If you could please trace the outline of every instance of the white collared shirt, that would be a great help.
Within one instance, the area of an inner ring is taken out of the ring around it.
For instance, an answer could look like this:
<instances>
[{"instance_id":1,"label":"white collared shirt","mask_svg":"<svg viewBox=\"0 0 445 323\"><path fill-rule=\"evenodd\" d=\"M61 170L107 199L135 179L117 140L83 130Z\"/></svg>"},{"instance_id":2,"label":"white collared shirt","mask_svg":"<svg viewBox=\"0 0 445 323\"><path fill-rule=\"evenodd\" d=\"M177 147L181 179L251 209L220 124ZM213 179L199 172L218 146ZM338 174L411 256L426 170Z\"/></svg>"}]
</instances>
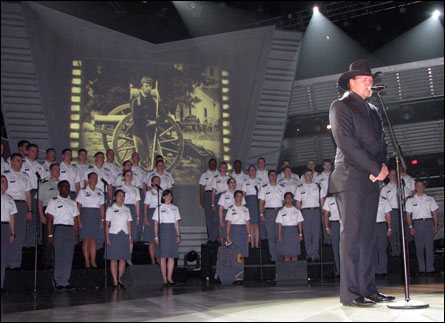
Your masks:
<instances>
[{"instance_id":1,"label":"white collared shirt","mask_svg":"<svg viewBox=\"0 0 445 323\"><path fill-rule=\"evenodd\" d=\"M5 161L3 157L1 157L1 174L5 173L3 172L10 169L10 165Z\"/></svg>"},{"instance_id":2,"label":"white collared shirt","mask_svg":"<svg viewBox=\"0 0 445 323\"><path fill-rule=\"evenodd\" d=\"M46 179L46 172L43 166L36 161L32 162L26 157L25 156L25 161L22 166L22 171L28 174L31 183L32 189L37 189L38 186L37 181L38 179L36 175L36 171L39 174L42 180Z\"/></svg>"},{"instance_id":3,"label":"white collared shirt","mask_svg":"<svg viewBox=\"0 0 445 323\"><path fill-rule=\"evenodd\" d=\"M181 219L180 215L179 210L176 206L172 204L168 205L164 204L160 204L160 216L161 220L159 222L157 207L155 210L152 219L161 223L162 224L168 224L175 223Z\"/></svg>"},{"instance_id":4,"label":"white collared shirt","mask_svg":"<svg viewBox=\"0 0 445 323\"><path fill-rule=\"evenodd\" d=\"M118 188L117 187L125 185L125 181L123 177L123 176L122 172L116 179L114 183L111 185L116 188ZM131 182L131 185L137 187L137 182L134 176Z\"/></svg>"},{"instance_id":5,"label":"white collared shirt","mask_svg":"<svg viewBox=\"0 0 445 323\"><path fill-rule=\"evenodd\" d=\"M242 191L246 193L246 196L257 195L264 184L263 183L261 179L257 177L255 179L251 179L250 176L243 184Z\"/></svg>"},{"instance_id":6,"label":"white collared shirt","mask_svg":"<svg viewBox=\"0 0 445 323\"><path fill-rule=\"evenodd\" d=\"M277 182L285 187L285 193L289 192L295 195L296 189L298 187L299 183L298 181L293 178L292 178L289 180L285 178L282 179L278 181L280 182Z\"/></svg>"},{"instance_id":7,"label":"white collared shirt","mask_svg":"<svg viewBox=\"0 0 445 323\"><path fill-rule=\"evenodd\" d=\"M285 206L277 213L276 224L280 223L284 226L297 226L298 224L299 223L304 221L304 219L300 210L293 206L289 208Z\"/></svg>"},{"instance_id":8,"label":"white collared shirt","mask_svg":"<svg viewBox=\"0 0 445 323\"><path fill-rule=\"evenodd\" d=\"M99 169L96 165L93 165L88 167L87 171L85 173L83 180L87 181L87 185L88 187L88 175L93 172L97 174L98 178L98 182L97 182L96 186L104 192L105 190L105 186L102 180L103 178L109 185L113 184L112 180L112 176L109 170L103 166L103 167Z\"/></svg>"},{"instance_id":9,"label":"white collared shirt","mask_svg":"<svg viewBox=\"0 0 445 323\"><path fill-rule=\"evenodd\" d=\"M143 188L143 184L146 176L146 171L140 167L138 166L132 166L133 178L135 182L135 186L139 188Z\"/></svg>"},{"instance_id":10,"label":"white collared shirt","mask_svg":"<svg viewBox=\"0 0 445 323\"><path fill-rule=\"evenodd\" d=\"M408 199L406 205L406 211L412 214L412 219L414 220L426 218L432 218L432 212L439 209L438 205L433 197L423 194L423 196L418 196L416 193L413 197Z\"/></svg>"},{"instance_id":11,"label":"white collared shirt","mask_svg":"<svg viewBox=\"0 0 445 323\"><path fill-rule=\"evenodd\" d=\"M81 203L82 207L91 208L99 208L101 207L99 206L104 204L104 196L103 191L96 186L95 190L94 191L89 187L91 186L87 186L86 188L80 190L78 196L77 194L76 202Z\"/></svg>"},{"instance_id":12,"label":"white collared shirt","mask_svg":"<svg viewBox=\"0 0 445 323\"><path fill-rule=\"evenodd\" d=\"M155 208L159 205L161 204L162 196L162 192L159 192L159 195L157 190L153 188L151 190L147 191L145 195L144 204L150 205L149 206L149 208Z\"/></svg>"},{"instance_id":13,"label":"white collared shirt","mask_svg":"<svg viewBox=\"0 0 445 323\"><path fill-rule=\"evenodd\" d=\"M123 205L120 207L113 203L112 207L107 208L106 215L106 221L110 223L109 234L117 234L122 230L125 234L129 234L128 229L128 222L132 221L131 211L127 206Z\"/></svg>"},{"instance_id":14,"label":"white collared shirt","mask_svg":"<svg viewBox=\"0 0 445 323\"><path fill-rule=\"evenodd\" d=\"M256 177L261 179L263 183L263 185L265 184L269 184L269 180L268 173L269 171L266 169L262 171L258 169L257 168Z\"/></svg>"},{"instance_id":15,"label":"white collared shirt","mask_svg":"<svg viewBox=\"0 0 445 323\"><path fill-rule=\"evenodd\" d=\"M77 164L72 166L75 168L76 168L79 174L80 182L80 188L84 188L85 187L84 183L84 179L88 170L90 166L91 165L85 164L86 165Z\"/></svg>"},{"instance_id":16,"label":"white collared shirt","mask_svg":"<svg viewBox=\"0 0 445 323\"><path fill-rule=\"evenodd\" d=\"M282 185L278 184L275 186L270 185L272 184L264 184L260 191L259 190L258 199L266 201L265 202L265 207L268 208L281 208L283 205L284 196L285 192L285 187Z\"/></svg>"},{"instance_id":17,"label":"white collared shirt","mask_svg":"<svg viewBox=\"0 0 445 323\"><path fill-rule=\"evenodd\" d=\"M225 210L230 209L228 208L232 206L235 204L235 200L234 193L236 192L225 191L221 196L219 200L218 205L223 206ZM246 203L244 197L243 198L242 205L245 205Z\"/></svg>"},{"instance_id":18,"label":"white collared shirt","mask_svg":"<svg viewBox=\"0 0 445 323\"><path fill-rule=\"evenodd\" d=\"M319 174L317 178L317 182L313 181L316 183L320 184L321 188L326 192L328 191L329 179L331 172L327 173L323 171L323 172Z\"/></svg>"},{"instance_id":19,"label":"white collared shirt","mask_svg":"<svg viewBox=\"0 0 445 323\"><path fill-rule=\"evenodd\" d=\"M377 213L376 223L386 222L386 213L390 213L392 210L391 206L385 196L380 195Z\"/></svg>"},{"instance_id":20,"label":"white collared shirt","mask_svg":"<svg viewBox=\"0 0 445 323\"><path fill-rule=\"evenodd\" d=\"M212 185L212 189L216 189L216 194L222 193L228 190L228 184L227 184L230 177L229 175L222 176L220 173L217 177L214 177Z\"/></svg>"},{"instance_id":21,"label":"white collared shirt","mask_svg":"<svg viewBox=\"0 0 445 323\"><path fill-rule=\"evenodd\" d=\"M50 178L51 176L50 171L50 167L54 162L55 164L55 161L50 163L48 160L45 160L42 166L44 167L45 174L45 178Z\"/></svg>"},{"instance_id":22,"label":"white collared shirt","mask_svg":"<svg viewBox=\"0 0 445 323\"><path fill-rule=\"evenodd\" d=\"M77 168L76 168L72 165L67 165L62 161L60 164L60 172L59 181L66 180L69 182L71 192L76 192L76 188L75 184L80 182L79 172Z\"/></svg>"},{"instance_id":23,"label":"white collared shirt","mask_svg":"<svg viewBox=\"0 0 445 323\"><path fill-rule=\"evenodd\" d=\"M76 204L70 197L64 198L59 195L50 200L44 214L51 214L54 218L53 225L74 225L74 217L79 216L79 211Z\"/></svg>"},{"instance_id":24,"label":"white collared shirt","mask_svg":"<svg viewBox=\"0 0 445 323\"><path fill-rule=\"evenodd\" d=\"M204 190L207 191L212 191L212 189L213 179L219 175L219 171L215 170L216 171L212 171L208 170L202 174L199 181L199 185L205 186Z\"/></svg>"},{"instance_id":25,"label":"white collared shirt","mask_svg":"<svg viewBox=\"0 0 445 323\"><path fill-rule=\"evenodd\" d=\"M240 206L232 205L228 210L226 216L226 221L231 221L232 226L233 225L245 225L247 221L250 221L250 216L248 208L245 206Z\"/></svg>"},{"instance_id":26,"label":"white collared shirt","mask_svg":"<svg viewBox=\"0 0 445 323\"><path fill-rule=\"evenodd\" d=\"M305 183L297 187L295 196L295 200L300 201L301 203L301 208L309 208L320 207L320 199L325 197L326 193L322 187L321 192L317 185L318 184L313 183L309 184Z\"/></svg>"},{"instance_id":27,"label":"white collared shirt","mask_svg":"<svg viewBox=\"0 0 445 323\"><path fill-rule=\"evenodd\" d=\"M17 172L12 169L4 172L4 174L8 181L8 188L6 192L9 195L15 200L26 200L26 192L31 191L32 187L29 177L27 173L21 171Z\"/></svg>"},{"instance_id":28,"label":"white collared shirt","mask_svg":"<svg viewBox=\"0 0 445 323\"><path fill-rule=\"evenodd\" d=\"M242 190L243 184L249 177L247 174L241 171L241 173L239 174L234 173L236 172L232 172L230 175L230 177L235 179L236 181L236 190Z\"/></svg>"},{"instance_id":29,"label":"white collared shirt","mask_svg":"<svg viewBox=\"0 0 445 323\"><path fill-rule=\"evenodd\" d=\"M411 175L406 174L405 176L401 176L401 179L403 179L405 184L405 187L409 189L404 191L410 191L409 192L410 194L407 196L404 197L408 197L413 196L413 193L416 189L415 184L416 186L415 179L410 176ZM406 193L407 194L408 192Z\"/></svg>"},{"instance_id":30,"label":"white collared shirt","mask_svg":"<svg viewBox=\"0 0 445 323\"><path fill-rule=\"evenodd\" d=\"M330 213L329 220L332 221L340 221L340 216L338 206L335 197L334 197L331 196L326 198L323 206L323 210L325 210L329 212Z\"/></svg>"},{"instance_id":31,"label":"white collared shirt","mask_svg":"<svg viewBox=\"0 0 445 323\"><path fill-rule=\"evenodd\" d=\"M18 212L13 198L7 194L6 193L3 195L1 195L1 222L10 222L10 216L15 214Z\"/></svg>"},{"instance_id":32,"label":"white collared shirt","mask_svg":"<svg viewBox=\"0 0 445 323\"><path fill-rule=\"evenodd\" d=\"M124 204L136 205L136 202L138 202L141 200L140 193L139 189L136 187L132 185L130 186L128 186L124 184L124 185L119 186L115 189L119 189L124 191L125 193L125 199Z\"/></svg>"},{"instance_id":33,"label":"white collared shirt","mask_svg":"<svg viewBox=\"0 0 445 323\"><path fill-rule=\"evenodd\" d=\"M300 184L300 178L298 174L292 173L291 174L291 178L295 180ZM286 177L284 171L282 171L280 174L279 173L277 178L278 180L279 181L285 178Z\"/></svg>"},{"instance_id":34,"label":"white collared shirt","mask_svg":"<svg viewBox=\"0 0 445 323\"><path fill-rule=\"evenodd\" d=\"M381 195L385 197L388 201L393 209L397 209L399 208L398 197L397 188L397 184L387 183L381 190ZM409 197L412 194L410 190L406 185L404 189L405 195L405 197Z\"/></svg>"},{"instance_id":35,"label":"white collared shirt","mask_svg":"<svg viewBox=\"0 0 445 323\"><path fill-rule=\"evenodd\" d=\"M103 167L107 169L109 171L109 175L111 180L111 183L109 182L111 184L115 183L117 178L122 172L120 167L114 163L104 162Z\"/></svg>"}]
</instances>

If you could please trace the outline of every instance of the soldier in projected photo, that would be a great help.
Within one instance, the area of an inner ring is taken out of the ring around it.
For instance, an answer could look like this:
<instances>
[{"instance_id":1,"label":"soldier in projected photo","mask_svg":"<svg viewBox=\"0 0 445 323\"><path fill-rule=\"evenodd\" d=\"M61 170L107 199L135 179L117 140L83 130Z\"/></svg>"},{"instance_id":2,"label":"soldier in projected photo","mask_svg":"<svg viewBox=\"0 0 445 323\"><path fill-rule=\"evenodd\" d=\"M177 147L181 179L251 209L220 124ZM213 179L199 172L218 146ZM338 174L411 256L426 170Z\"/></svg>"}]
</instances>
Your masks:
<instances>
[{"instance_id":1,"label":"soldier in projected photo","mask_svg":"<svg viewBox=\"0 0 445 323\"><path fill-rule=\"evenodd\" d=\"M140 94L131 100L131 111L134 124L134 130L133 137L137 151L141 157L142 165L148 169L152 166L150 155L151 150L155 149L153 140L154 128L155 127L147 125L149 121L156 121L159 111L159 102L160 100L157 88L154 88L154 82L152 78L143 76L141 80Z\"/></svg>"}]
</instances>

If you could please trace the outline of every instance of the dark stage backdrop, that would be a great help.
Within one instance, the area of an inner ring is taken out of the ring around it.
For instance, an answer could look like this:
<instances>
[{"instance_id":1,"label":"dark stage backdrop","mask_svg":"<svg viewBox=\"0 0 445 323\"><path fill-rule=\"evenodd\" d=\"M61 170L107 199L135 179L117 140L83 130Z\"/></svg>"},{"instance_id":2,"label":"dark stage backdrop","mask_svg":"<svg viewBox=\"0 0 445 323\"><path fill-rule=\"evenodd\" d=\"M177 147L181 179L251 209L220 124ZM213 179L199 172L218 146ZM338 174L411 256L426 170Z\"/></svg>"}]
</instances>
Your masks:
<instances>
[{"instance_id":1,"label":"dark stage backdrop","mask_svg":"<svg viewBox=\"0 0 445 323\"><path fill-rule=\"evenodd\" d=\"M85 147L89 152L91 162L94 152L111 148L115 150L119 164L131 157L131 153L136 150L142 153L144 168L151 169L155 154L161 154L166 157L167 167L176 179L175 202L180 208L183 217L182 226L204 226L203 212L199 205L198 182L200 174L206 169L208 159L212 157L230 162L236 159L246 160L257 109L254 93L259 93L263 80L274 28L268 27L157 45L151 44L61 13L31 2L22 2L39 80L48 91L42 94L45 103L44 112L47 117L51 143L59 152L67 146L75 150ZM131 104L141 98L141 77L150 77L159 94L153 101L153 114L132 113ZM135 122L146 122L146 132L135 129ZM138 139L142 140L146 149L137 144Z\"/></svg>"}]
</instances>

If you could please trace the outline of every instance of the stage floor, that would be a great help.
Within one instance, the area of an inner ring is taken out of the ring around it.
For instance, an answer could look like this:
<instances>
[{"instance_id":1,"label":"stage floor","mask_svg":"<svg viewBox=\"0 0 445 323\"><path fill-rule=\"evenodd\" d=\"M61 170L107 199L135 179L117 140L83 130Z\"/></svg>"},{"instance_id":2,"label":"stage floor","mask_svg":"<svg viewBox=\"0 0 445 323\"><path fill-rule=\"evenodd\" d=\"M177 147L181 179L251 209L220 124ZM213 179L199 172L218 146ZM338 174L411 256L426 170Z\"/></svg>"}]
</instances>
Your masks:
<instances>
[{"instance_id":1,"label":"stage floor","mask_svg":"<svg viewBox=\"0 0 445 323\"><path fill-rule=\"evenodd\" d=\"M431 304L429 308L418 310L392 310L381 304L368 309L345 307L340 304L338 298L339 280L330 280L323 283L317 282L307 287L278 287L273 285L254 283L243 286L231 286L225 287L206 284L196 279L192 279L185 285L148 292L133 292L125 290L86 290L47 292L35 296L31 293L10 293L1 296L1 322L18 321L189 321L311 321L317 322L330 321L378 321L382 322L403 321L443 321L444 305L444 281L443 274L435 277L424 277L411 286L411 298ZM377 280L381 292L397 296L398 300L404 300L404 288L400 285L390 285L384 280Z\"/></svg>"}]
</instances>

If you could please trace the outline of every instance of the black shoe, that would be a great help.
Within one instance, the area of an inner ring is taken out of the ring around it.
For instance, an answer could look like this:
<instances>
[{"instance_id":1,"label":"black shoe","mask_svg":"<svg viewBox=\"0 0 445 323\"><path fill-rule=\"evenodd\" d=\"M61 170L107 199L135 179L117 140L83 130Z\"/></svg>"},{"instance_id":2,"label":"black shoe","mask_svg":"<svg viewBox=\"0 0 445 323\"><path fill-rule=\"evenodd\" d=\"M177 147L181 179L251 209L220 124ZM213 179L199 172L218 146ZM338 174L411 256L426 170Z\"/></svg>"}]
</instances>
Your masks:
<instances>
[{"instance_id":1,"label":"black shoe","mask_svg":"<svg viewBox=\"0 0 445 323\"><path fill-rule=\"evenodd\" d=\"M62 290L64 287L60 285L58 286L56 286L55 289L58 290Z\"/></svg>"},{"instance_id":2,"label":"black shoe","mask_svg":"<svg viewBox=\"0 0 445 323\"><path fill-rule=\"evenodd\" d=\"M73 286L69 285L68 285L64 287L64 289L71 290L73 289Z\"/></svg>"},{"instance_id":3,"label":"black shoe","mask_svg":"<svg viewBox=\"0 0 445 323\"><path fill-rule=\"evenodd\" d=\"M25 270L21 267L15 267L17 268L13 268L12 271L18 272L23 271Z\"/></svg>"},{"instance_id":4,"label":"black shoe","mask_svg":"<svg viewBox=\"0 0 445 323\"><path fill-rule=\"evenodd\" d=\"M177 284L174 282L168 282L168 286L174 286Z\"/></svg>"},{"instance_id":5,"label":"black shoe","mask_svg":"<svg viewBox=\"0 0 445 323\"><path fill-rule=\"evenodd\" d=\"M350 302L341 303L345 306L362 307L370 307L375 305L376 303L373 301L367 298L363 297L360 297Z\"/></svg>"},{"instance_id":6,"label":"black shoe","mask_svg":"<svg viewBox=\"0 0 445 323\"><path fill-rule=\"evenodd\" d=\"M118 282L118 285L120 289L125 289L125 286L120 282Z\"/></svg>"},{"instance_id":7,"label":"black shoe","mask_svg":"<svg viewBox=\"0 0 445 323\"><path fill-rule=\"evenodd\" d=\"M163 283L162 287L164 288L169 287L169 284L167 283Z\"/></svg>"},{"instance_id":8,"label":"black shoe","mask_svg":"<svg viewBox=\"0 0 445 323\"><path fill-rule=\"evenodd\" d=\"M379 293L377 293L377 294L369 296L368 298L376 303L388 302L396 300L394 296L389 296Z\"/></svg>"}]
</instances>

